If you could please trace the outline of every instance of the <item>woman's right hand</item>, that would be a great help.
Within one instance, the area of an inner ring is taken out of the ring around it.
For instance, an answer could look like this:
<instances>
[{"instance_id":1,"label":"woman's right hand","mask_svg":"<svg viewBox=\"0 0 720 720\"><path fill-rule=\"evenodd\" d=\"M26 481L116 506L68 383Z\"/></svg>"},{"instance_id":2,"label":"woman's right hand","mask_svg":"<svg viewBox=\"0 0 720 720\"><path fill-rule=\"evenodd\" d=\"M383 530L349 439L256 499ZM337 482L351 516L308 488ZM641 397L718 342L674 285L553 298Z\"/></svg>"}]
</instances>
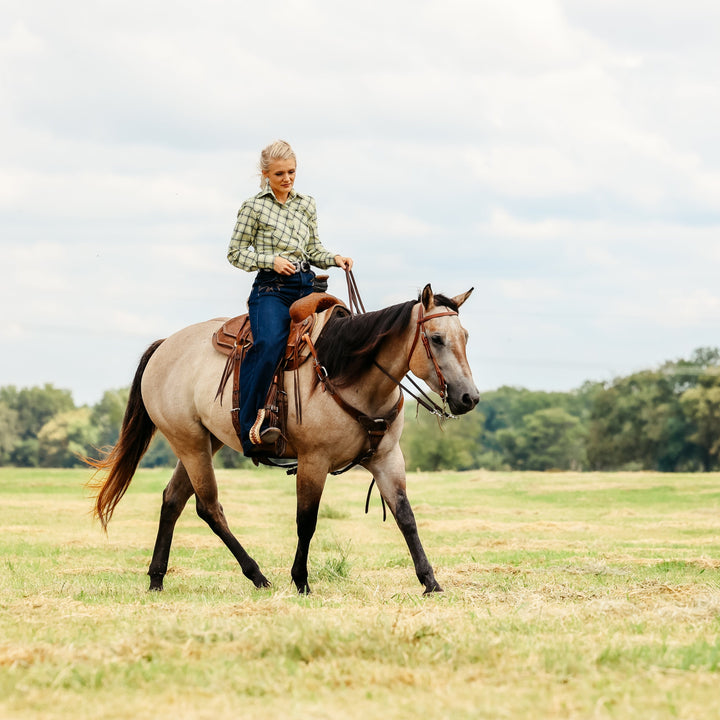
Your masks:
<instances>
[{"instance_id":1,"label":"woman's right hand","mask_svg":"<svg viewBox=\"0 0 720 720\"><path fill-rule=\"evenodd\" d=\"M274 271L279 274L284 275L291 275L296 272L296 268L294 264L290 261L280 256L275 256L273 266Z\"/></svg>"}]
</instances>

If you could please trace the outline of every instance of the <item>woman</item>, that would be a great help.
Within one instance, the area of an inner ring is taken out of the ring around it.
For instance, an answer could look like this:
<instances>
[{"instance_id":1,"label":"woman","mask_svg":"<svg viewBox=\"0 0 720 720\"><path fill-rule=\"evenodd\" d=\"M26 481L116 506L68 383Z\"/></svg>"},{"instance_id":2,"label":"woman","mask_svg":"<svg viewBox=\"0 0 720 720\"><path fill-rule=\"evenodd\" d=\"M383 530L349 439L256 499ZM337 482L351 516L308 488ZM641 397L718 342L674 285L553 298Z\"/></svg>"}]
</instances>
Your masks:
<instances>
[{"instance_id":1,"label":"woman","mask_svg":"<svg viewBox=\"0 0 720 720\"><path fill-rule=\"evenodd\" d=\"M254 343L242 363L240 371L240 387L241 393L239 417L244 455L251 456L278 439L280 431L267 425L264 405L274 373L286 343L290 324L289 307L295 301L312 292L315 275L310 268L310 264L324 269L335 265L349 271L354 263L351 258L328 252L318 240L316 206L313 197L295 192L296 158L290 144L279 140L263 149L260 160L261 192L244 202L240 208L227 256L230 263L246 271L258 271L248 301L249 316Z\"/></svg>"}]
</instances>

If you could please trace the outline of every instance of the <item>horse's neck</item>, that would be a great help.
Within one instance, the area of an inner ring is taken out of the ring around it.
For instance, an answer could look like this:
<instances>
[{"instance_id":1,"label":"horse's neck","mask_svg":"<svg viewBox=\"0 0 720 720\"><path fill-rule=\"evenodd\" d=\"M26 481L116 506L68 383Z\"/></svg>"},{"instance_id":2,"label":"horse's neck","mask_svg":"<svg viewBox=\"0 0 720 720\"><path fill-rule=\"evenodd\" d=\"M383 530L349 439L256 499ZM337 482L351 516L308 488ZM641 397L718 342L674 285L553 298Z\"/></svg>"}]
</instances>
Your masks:
<instances>
[{"instance_id":1,"label":"horse's neck","mask_svg":"<svg viewBox=\"0 0 720 720\"><path fill-rule=\"evenodd\" d=\"M374 403L391 404L398 401L397 385L394 380L401 381L409 371L409 353L414 337L417 325L418 310L416 306L412 312L409 325L403 333L395 337L388 338L383 342L376 359L377 365L381 366L382 370L374 366L367 371L365 377L361 378L358 384L362 389L362 394L367 396L370 402ZM395 379L389 379L388 375Z\"/></svg>"}]
</instances>

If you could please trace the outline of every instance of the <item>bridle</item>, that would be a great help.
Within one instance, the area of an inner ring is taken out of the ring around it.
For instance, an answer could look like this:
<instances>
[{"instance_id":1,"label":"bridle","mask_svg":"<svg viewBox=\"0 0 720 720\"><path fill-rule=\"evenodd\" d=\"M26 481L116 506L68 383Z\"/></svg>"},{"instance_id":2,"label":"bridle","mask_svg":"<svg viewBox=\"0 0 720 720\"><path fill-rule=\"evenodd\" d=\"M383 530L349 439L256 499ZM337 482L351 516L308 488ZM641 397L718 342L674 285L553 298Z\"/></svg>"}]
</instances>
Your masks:
<instances>
[{"instance_id":1,"label":"bridle","mask_svg":"<svg viewBox=\"0 0 720 720\"><path fill-rule=\"evenodd\" d=\"M409 375L408 378L420 395L409 389L376 361L373 364L401 389L398 401L388 413L379 417L368 416L343 399L331 381L325 368L319 361L314 345L308 333L303 335L314 361L314 367L318 381L344 412L354 418L367 432L370 442L370 449L361 451L344 469L331 473L338 474L369 459L376 453L381 440L401 411L404 403L404 391L432 414L444 419L454 419L456 416L446 411L446 383L438 363L432 351L424 326L427 321L440 317L458 315L457 311L451 309L428 315L424 314L422 302L420 301L415 333L407 360L408 367L420 339L435 369L440 387L440 396L443 402L442 407L435 403L419 385Z\"/></svg>"},{"instance_id":2,"label":"bridle","mask_svg":"<svg viewBox=\"0 0 720 720\"><path fill-rule=\"evenodd\" d=\"M433 401L423 389L408 375L408 379L416 389L419 395L409 389L383 367L376 360L373 364L400 388L428 411L442 419L455 419L455 416L447 411L446 396L447 385L438 362L431 349L431 344L424 327L425 323L435 318L447 316L458 316L457 311L450 309L428 315L424 315L424 306L420 301L416 326L416 330L407 360L408 368L419 340L421 340L428 359L432 362L438 381L440 397L442 401L442 407ZM346 276L350 315L364 314L365 310L352 270L345 270Z\"/></svg>"},{"instance_id":3,"label":"bridle","mask_svg":"<svg viewBox=\"0 0 720 720\"><path fill-rule=\"evenodd\" d=\"M420 303L418 319L416 325L416 331L407 360L408 368L419 338L422 342L428 358L433 364L440 389L440 397L442 401L442 406L438 405L418 384L410 375L405 376L418 392L411 390L375 360L374 365L403 391L415 400L417 404L441 419L456 419L455 415L447 411L446 394L446 383L438 363L431 349L430 342L423 326L426 321L439 317L457 315L457 311L449 310L424 316L422 303Z\"/></svg>"},{"instance_id":4,"label":"bridle","mask_svg":"<svg viewBox=\"0 0 720 720\"><path fill-rule=\"evenodd\" d=\"M440 317L458 315L457 311L450 309L425 316L422 302L420 302L414 338L407 359L408 368L418 342L420 338L428 358L432 363L438 380L439 394L442 401L442 407L435 403L411 376L407 377L422 397L420 397L403 385L401 381L391 375L388 371L375 361L374 365L380 370L400 388L428 411L442 419L455 419L456 416L446 411L446 393L447 385L439 365L432 351L430 341L423 325L428 321ZM348 295L348 308L351 315L366 313L352 270L345 270Z\"/></svg>"},{"instance_id":5,"label":"bridle","mask_svg":"<svg viewBox=\"0 0 720 720\"><path fill-rule=\"evenodd\" d=\"M439 393L444 408L446 397L446 383L439 365L432 351L430 341L427 335L424 325L427 321L437 318L447 316L458 316L457 311L450 309L425 316L422 303L420 301L415 335L408 356L407 363L409 367L414 352L419 338L420 338L428 358L433 364L439 384Z\"/></svg>"},{"instance_id":6,"label":"bridle","mask_svg":"<svg viewBox=\"0 0 720 720\"><path fill-rule=\"evenodd\" d=\"M442 419L455 419L455 416L447 411L446 398L447 385L438 362L431 348L431 344L424 327L425 323L433 319L446 316L458 316L457 311L450 309L426 315L421 301L419 307L415 333L407 359L407 365L409 366L419 340L421 340L428 359L432 362L439 385L439 394L442 401L442 406L438 405L409 375L407 377L417 391L419 395L408 388L375 360L374 365L401 389L432 414ZM346 276L350 315L363 314L365 311L354 276L351 270L346 270Z\"/></svg>"},{"instance_id":7,"label":"bridle","mask_svg":"<svg viewBox=\"0 0 720 720\"><path fill-rule=\"evenodd\" d=\"M446 410L446 391L447 385L438 362L432 351L430 342L425 329L425 323L435 318L458 315L457 311L450 309L426 315L422 301L420 300L414 336L407 359L408 368L420 339L428 358L432 362L438 381L442 406L438 405L415 381L411 376L407 376L419 394L412 391L376 361L373 364L401 390L398 402L386 415L379 417L367 416L345 401L329 379L326 368L320 364L316 350L309 334L303 335L303 339L307 344L314 361L314 366L317 378L323 388L345 412L356 420L367 432L370 442L369 449L361 451L346 467L330 472L334 475L340 474L359 464L368 460L376 453L381 440L401 411L404 403L404 393L409 395L421 406L440 419L453 419L457 418ZM350 315L363 314L365 311L351 270L346 270L347 277ZM371 491L375 482L374 477L368 491L365 510L367 514ZM384 521L386 516L384 500L381 495Z\"/></svg>"}]
</instances>

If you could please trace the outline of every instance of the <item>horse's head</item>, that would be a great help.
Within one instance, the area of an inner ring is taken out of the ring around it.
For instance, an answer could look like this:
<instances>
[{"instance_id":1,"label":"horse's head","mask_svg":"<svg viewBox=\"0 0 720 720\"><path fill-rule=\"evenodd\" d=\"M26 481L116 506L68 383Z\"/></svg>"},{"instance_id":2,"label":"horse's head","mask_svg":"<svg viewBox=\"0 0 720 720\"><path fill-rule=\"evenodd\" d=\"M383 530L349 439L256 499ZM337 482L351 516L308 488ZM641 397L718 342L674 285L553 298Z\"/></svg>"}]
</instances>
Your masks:
<instances>
[{"instance_id":1,"label":"horse's head","mask_svg":"<svg viewBox=\"0 0 720 720\"><path fill-rule=\"evenodd\" d=\"M467 332L460 323L457 311L472 293L472 288L465 293L452 298L434 295L429 283L422 292L417 319L417 330L409 358L410 371L425 381L435 392L445 396L451 412L455 415L467 413L477 405L480 396L473 379L466 355Z\"/></svg>"}]
</instances>

